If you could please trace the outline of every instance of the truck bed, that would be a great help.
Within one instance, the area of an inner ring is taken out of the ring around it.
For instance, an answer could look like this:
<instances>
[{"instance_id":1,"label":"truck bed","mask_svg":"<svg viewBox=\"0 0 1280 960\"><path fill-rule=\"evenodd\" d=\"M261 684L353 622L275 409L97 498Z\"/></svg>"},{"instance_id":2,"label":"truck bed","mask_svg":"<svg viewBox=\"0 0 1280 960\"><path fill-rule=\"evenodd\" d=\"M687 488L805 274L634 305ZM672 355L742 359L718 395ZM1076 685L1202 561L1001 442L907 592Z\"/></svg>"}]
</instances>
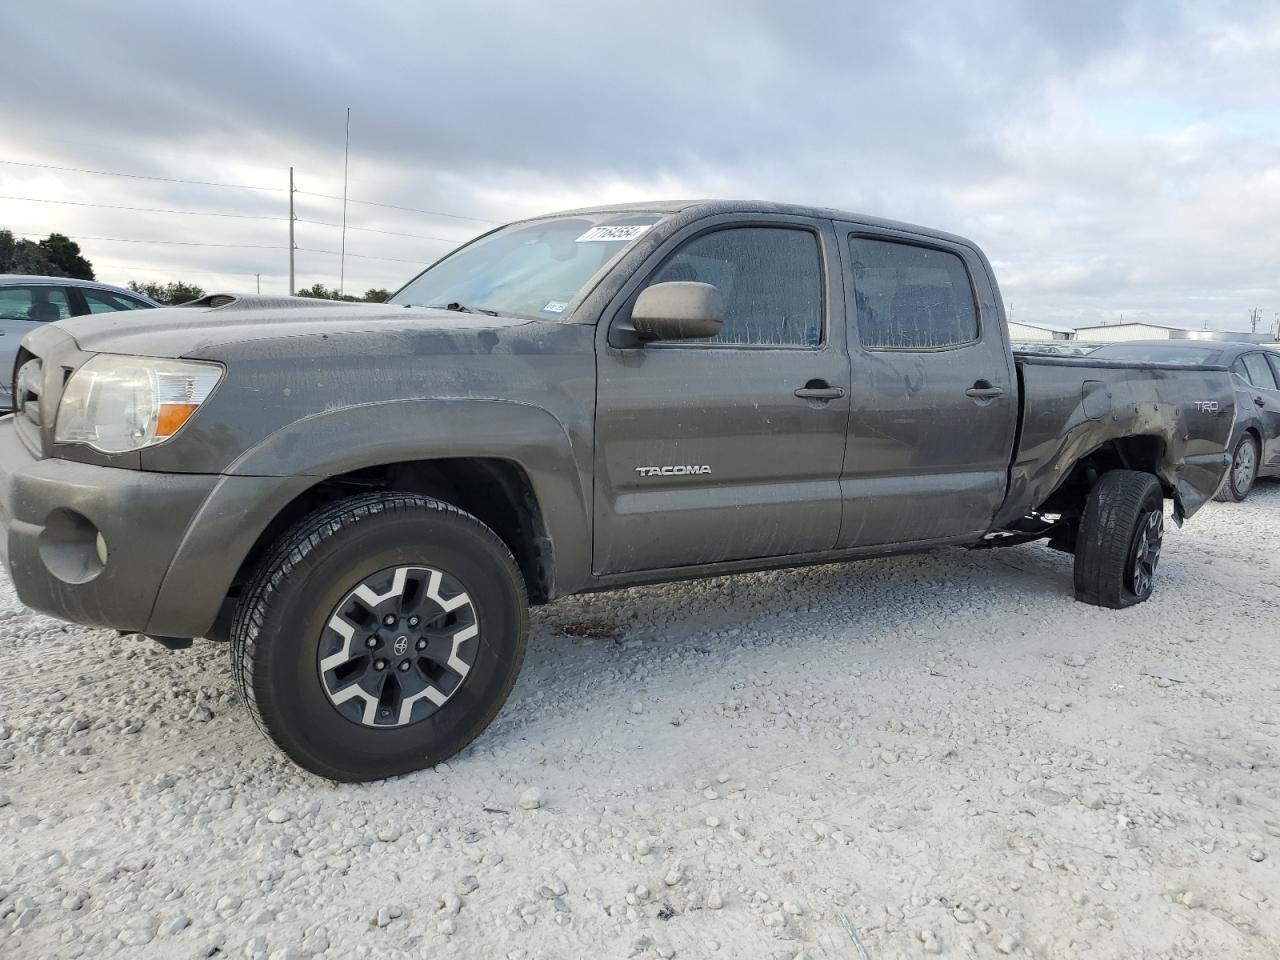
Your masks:
<instances>
[{"instance_id":1,"label":"truck bed","mask_svg":"<svg viewBox=\"0 0 1280 960\"><path fill-rule=\"evenodd\" d=\"M993 529L1005 528L1043 505L1079 460L1118 437L1150 437L1155 470L1172 493L1176 520L1191 516L1215 492L1228 462L1227 448L1235 413L1235 395L1226 366L1120 361L1014 351L1021 400L1020 419L1006 498Z\"/></svg>"}]
</instances>

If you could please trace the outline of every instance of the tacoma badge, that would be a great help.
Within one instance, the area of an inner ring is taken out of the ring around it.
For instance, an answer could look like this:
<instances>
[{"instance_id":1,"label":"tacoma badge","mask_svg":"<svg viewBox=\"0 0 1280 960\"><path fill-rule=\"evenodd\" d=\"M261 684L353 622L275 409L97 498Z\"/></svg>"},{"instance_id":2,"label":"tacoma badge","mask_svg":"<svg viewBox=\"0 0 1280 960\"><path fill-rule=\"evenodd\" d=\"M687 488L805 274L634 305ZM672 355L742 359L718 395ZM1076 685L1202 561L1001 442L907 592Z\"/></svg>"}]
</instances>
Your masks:
<instances>
[{"instance_id":1,"label":"tacoma badge","mask_svg":"<svg viewBox=\"0 0 1280 960\"><path fill-rule=\"evenodd\" d=\"M701 475L710 475L712 471L709 465L667 465L663 466L639 466L634 469L641 477L666 476Z\"/></svg>"}]
</instances>

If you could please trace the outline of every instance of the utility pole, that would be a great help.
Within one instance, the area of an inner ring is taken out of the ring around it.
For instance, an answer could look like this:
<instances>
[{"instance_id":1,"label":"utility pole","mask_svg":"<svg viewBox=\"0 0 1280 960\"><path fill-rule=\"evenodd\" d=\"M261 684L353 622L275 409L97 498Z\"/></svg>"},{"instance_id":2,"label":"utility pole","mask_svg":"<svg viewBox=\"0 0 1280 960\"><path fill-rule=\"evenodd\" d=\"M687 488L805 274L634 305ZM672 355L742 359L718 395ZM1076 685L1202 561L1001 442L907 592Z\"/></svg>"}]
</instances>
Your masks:
<instances>
[{"instance_id":1,"label":"utility pole","mask_svg":"<svg viewBox=\"0 0 1280 960\"><path fill-rule=\"evenodd\" d=\"M1256 334L1258 325L1260 321L1261 317L1260 309L1255 307L1250 311L1250 317L1251 333Z\"/></svg>"},{"instance_id":2,"label":"utility pole","mask_svg":"<svg viewBox=\"0 0 1280 960\"><path fill-rule=\"evenodd\" d=\"M346 112L346 130L344 144L344 174L342 223L340 253L340 279L338 291L340 297L343 293L345 273L345 238L347 214L348 172L350 115L350 106Z\"/></svg>"},{"instance_id":3,"label":"utility pole","mask_svg":"<svg viewBox=\"0 0 1280 960\"><path fill-rule=\"evenodd\" d=\"M256 291L259 295L261 291L260 286L260 278L261 274L256 272L255 276L256 280Z\"/></svg>"},{"instance_id":4,"label":"utility pole","mask_svg":"<svg viewBox=\"0 0 1280 960\"><path fill-rule=\"evenodd\" d=\"M294 182L294 169L290 165L289 172L289 279L288 292L290 296L294 295L295 289L295 229L294 196L295 191Z\"/></svg>"}]
</instances>

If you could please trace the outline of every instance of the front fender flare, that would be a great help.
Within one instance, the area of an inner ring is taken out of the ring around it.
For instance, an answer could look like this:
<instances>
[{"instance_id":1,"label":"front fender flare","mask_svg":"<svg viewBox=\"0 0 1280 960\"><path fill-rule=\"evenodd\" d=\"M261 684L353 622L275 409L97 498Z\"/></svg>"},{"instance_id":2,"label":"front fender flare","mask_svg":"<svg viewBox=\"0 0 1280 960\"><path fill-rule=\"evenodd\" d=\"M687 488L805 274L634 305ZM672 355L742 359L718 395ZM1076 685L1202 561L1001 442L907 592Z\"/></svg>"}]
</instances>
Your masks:
<instances>
[{"instance_id":1,"label":"front fender flare","mask_svg":"<svg viewBox=\"0 0 1280 960\"><path fill-rule=\"evenodd\" d=\"M588 503L583 491L591 489L590 456L576 457L570 433L550 412L534 405L502 400L450 399L387 401L336 408L299 420L272 434L233 462L189 525L162 584L148 626L149 632L172 636L202 636L209 631L243 561L268 525L294 498L325 479L364 468L409 461L470 457L508 460L523 469L529 479L554 549L556 593L572 593L590 579L590 532Z\"/></svg>"}]
</instances>

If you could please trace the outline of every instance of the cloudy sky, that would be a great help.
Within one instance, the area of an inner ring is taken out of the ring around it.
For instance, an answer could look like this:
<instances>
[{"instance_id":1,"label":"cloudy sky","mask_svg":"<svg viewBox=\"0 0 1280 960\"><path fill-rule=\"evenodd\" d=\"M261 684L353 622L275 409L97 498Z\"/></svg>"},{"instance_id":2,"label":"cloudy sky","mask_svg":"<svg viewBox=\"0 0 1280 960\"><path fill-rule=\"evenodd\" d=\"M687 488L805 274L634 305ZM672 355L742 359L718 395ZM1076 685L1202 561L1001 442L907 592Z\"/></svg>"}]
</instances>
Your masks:
<instances>
[{"instance_id":1,"label":"cloudy sky","mask_svg":"<svg viewBox=\"0 0 1280 960\"><path fill-rule=\"evenodd\" d=\"M346 290L398 286L421 265L494 222L565 207L651 198L734 197L812 202L927 224L971 236L988 250L1016 319L1073 323L1138 319L1246 330L1250 308L1261 307L1267 327L1280 320L1280 3L1232 2L892 2L540 2L164 3L13 0L5 10L5 91L0 101L0 226L40 237L55 229L78 238L106 281L187 279L213 289L283 291L287 283L287 174L297 169L298 285L338 283L341 202L314 194L341 194L344 110L352 107L349 196L365 201L348 207ZM55 170L53 166L264 188L238 189ZM146 210L199 211L233 216L180 215Z\"/></svg>"}]
</instances>

